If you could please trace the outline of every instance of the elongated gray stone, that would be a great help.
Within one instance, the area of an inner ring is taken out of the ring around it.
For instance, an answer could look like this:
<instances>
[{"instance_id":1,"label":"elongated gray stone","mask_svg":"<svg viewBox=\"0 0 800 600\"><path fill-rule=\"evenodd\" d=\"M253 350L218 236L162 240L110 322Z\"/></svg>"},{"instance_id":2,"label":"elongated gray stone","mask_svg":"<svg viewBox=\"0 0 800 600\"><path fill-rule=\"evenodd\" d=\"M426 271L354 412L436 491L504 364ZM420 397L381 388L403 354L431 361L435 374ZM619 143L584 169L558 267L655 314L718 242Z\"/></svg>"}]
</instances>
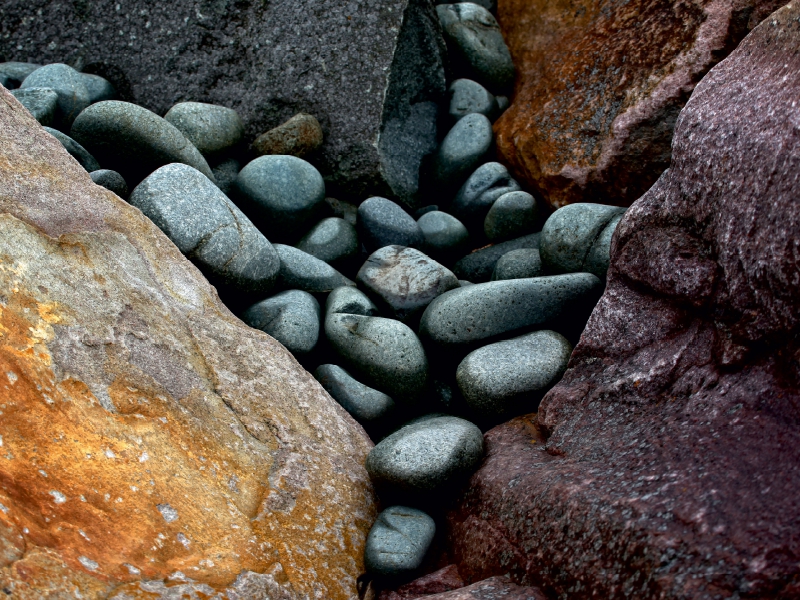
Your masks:
<instances>
[{"instance_id":1,"label":"elongated gray stone","mask_svg":"<svg viewBox=\"0 0 800 600\"><path fill-rule=\"evenodd\" d=\"M73 139L59 131L49 127L45 126L44 129L61 143L69 154L78 161L79 164L88 172L96 171L100 169L100 165L90 153Z\"/></svg>"},{"instance_id":2,"label":"elongated gray stone","mask_svg":"<svg viewBox=\"0 0 800 600\"><path fill-rule=\"evenodd\" d=\"M542 267L540 255L538 250L534 248L525 248L511 251L503 255L495 266L492 276L492 281L530 278L542 276Z\"/></svg>"},{"instance_id":3,"label":"elongated gray stone","mask_svg":"<svg viewBox=\"0 0 800 600\"><path fill-rule=\"evenodd\" d=\"M27 88L25 89L16 89L11 91L12 95L24 106L41 125L48 126L52 124L54 120L58 100L58 96L56 92L49 88Z\"/></svg>"},{"instance_id":4,"label":"elongated gray stone","mask_svg":"<svg viewBox=\"0 0 800 600\"><path fill-rule=\"evenodd\" d=\"M482 114L472 113L459 120L447 134L439 147L434 160L434 176L436 184L443 193L447 193L458 188L467 178L489 155L493 145L493 134L491 122Z\"/></svg>"},{"instance_id":5,"label":"elongated gray stone","mask_svg":"<svg viewBox=\"0 0 800 600\"><path fill-rule=\"evenodd\" d=\"M320 322L320 305L310 293L298 290L286 290L255 304L242 313L242 320L251 327L261 330L278 340L292 353L298 355L307 354L313 350L319 338Z\"/></svg>"},{"instance_id":6,"label":"elongated gray stone","mask_svg":"<svg viewBox=\"0 0 800 600\"><path fill-rule=\"evenodd\" d=\"M164 118L184 134L205 157L210 158L219 156L235 145L242 139L244 132L244 124L236 111L227 107L198 102L182 102L173 106L166 114Z\"/></svg>"},{"instance_id":7,"label":"elongated gray stone","mask_svg":"<svg viewBox=\"0 0 800 600\"><path fill-rule=\"evenodd\" d=\"M368 572L383 576L399 576L412 572L421 565L435 534L435 522L429 515L417 509L403 506L392 506L381 512L368 535L365 550L365 566Z\"/></svg>"},{"instance_id":8,"label":"elongated gray stone","mask_svg":"<svg viewBox=\"0 0 800 600\"><path fill-rule=\"evenodd\" d=\"M58 99L54 123L57 128L67 131L81 111L85 109L90 103L89 94L81 74L67 64L55 63L41 67L32 72L21 84L20 89L35 88L49 88L54 90L58 96Z\"/></svg>"},{"instance_id":9,"label":"elongated gray stone","mask_svg":"<svg viewBox=\"0 0 800 600\"><path fill-rule=\"evenodd\" d=\"M418 247L423 241L422 233L417 223L402 207L388 199L379 197L371 197L361 203L358 209L358 230L361 241L370 252L389 245L397 245L413 247Z\"/></svg>"},{"instance_id":10,"label":"elongated gray stone","mask_svg":"<svg viewBox=\"0 0 800 600\"><path fill-rule=\"evenodd\" d=\"M358 381L342 368L332 364L318 366L313 375L328 393L354 418L360 423L367 428L384 423L393 412L395 408L395 402L391 397Z\"/></svg>"},{"instance_id":11,"label":"elongated gray stone","mask_svg":"<svg viewBox=\"0 0 800 600\"><path fill-rule=\"evenodd\" d=\"M328 264L303 251L293 247L281 244L274 244L280 258L280 271L277 284L284 289L299 289L307 292L316 293L328 292L340 286L353 286L357 285Z\"/></svg>"},{"instance_id":12,"label":"elongated gray stone","mask_svg":"<svg viewBox=\"0 0 800 600\"><path fill-rule=\"evenodd\" d=\"M465 279L477 283L489 281L497 263L503 255L511 251L523 248L539 248L540 233L535 233L517 239L492 245L472 252L457 262L453 268L454 273L461 279Z\"/></svg>"}]
</instances>

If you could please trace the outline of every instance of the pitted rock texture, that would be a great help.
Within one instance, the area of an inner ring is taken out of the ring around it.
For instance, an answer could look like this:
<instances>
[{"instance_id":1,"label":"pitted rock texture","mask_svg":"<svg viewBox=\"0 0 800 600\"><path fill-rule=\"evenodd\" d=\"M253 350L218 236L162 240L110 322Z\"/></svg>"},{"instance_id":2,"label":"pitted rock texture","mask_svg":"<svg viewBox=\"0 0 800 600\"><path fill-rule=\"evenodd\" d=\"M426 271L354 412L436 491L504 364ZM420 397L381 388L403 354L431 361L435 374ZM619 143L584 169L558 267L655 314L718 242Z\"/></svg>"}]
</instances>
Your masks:
<instances>
[{"instance_id":1,"label":"pitted rock texture","mask_svg":"<svg viewBox=\"0 0 800 600\"><path fill-rule=\"evenodd\" d=\"M143 214L97 184L6 90L0 89L0 428L0 588L12 597L171 598L179 590L207 597L291 599L356 597L356 579L363 571L364 541L376 514L371 487L363 462L372 445L361 429L274 339L243 325L221 303L201 274Z\"/></svg>"},{"instance_id":2,"label":"pitted rock texture","mask_svg":"<svg viewBox=\"0 0 800 600\"><path fill-rule=\"evenodd\" d=\"M543 400L539 414L520 418L487 432L487 460L471 481L468 493L448 518L460 575L468 582L509 571L518 583L536 583L562 598L798 598L800 573L800 427L800 251L800 111L800 3L796 0L769 17L699 84L677 123L672 167L624 216L614 236L607 289L584 332L562 381Z\"/></svg>"},{"instance_id":3,"label":"pitted rock texture","mask_svg":"<svg viewBox=\"0 0 800 600\"><path fill-rule=\"evenodd\" d=\"M315 116L323 127L324 141L316 165L327 179L332 194L345 193L362 200L369 192L413 203L421 158L436 148L437 104L446 94L444 67L446 48L431 0L389 0L385 2L338 2L310 0L182 0L158 5L147 0L55 2L44 0L4 0L0 25L0 58L37 57L38 63L62 62L108 78L124 100L134 102L163 116L172 105L182 101L206 102L235 109L244 120L247 143L302 111Z\"/></svg>"},{"instance_id":4,"label":"pitted rock texture","mask_svg":"<svg viewBox=\"0 0 800 600\"><path fill-rule=\"evenodd\" d=\"M702 0L655 2L651 0L554 2L523 0L499 0L498 19L518 72L512 104L495 125L499 160L509 165L514 177L542 195L555 208L579 201L627 206L641 196L670 164L670 146L676 118L700 79L755 26L787 0Z\"/></svg>"}]
</instances>

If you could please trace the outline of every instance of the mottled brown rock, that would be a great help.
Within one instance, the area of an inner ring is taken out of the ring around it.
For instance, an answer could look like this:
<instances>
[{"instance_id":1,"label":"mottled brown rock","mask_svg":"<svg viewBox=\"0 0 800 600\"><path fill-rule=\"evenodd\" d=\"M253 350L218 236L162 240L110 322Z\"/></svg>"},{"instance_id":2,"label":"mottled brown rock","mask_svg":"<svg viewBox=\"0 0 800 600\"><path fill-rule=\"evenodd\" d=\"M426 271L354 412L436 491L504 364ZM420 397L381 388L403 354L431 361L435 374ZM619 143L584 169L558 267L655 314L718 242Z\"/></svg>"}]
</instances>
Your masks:
<instances>
[{"instance_id":1,"label":"mottled brown rock","mask_svg":"<svg viewBox=\"0 0 800 600\"><path fill-rule=\"evenodd\" d=\"M258 136L253 143L251 149L256 155L292 155L298 157L303 157L319 148L323 141L323 131L317 119L312 115L300 113L277 127Z\"/></svg>"},{"instance_id":2,"label":"mottled brown rock","mask_svg":"<svg viewBox=\"0 0 800 600\"><path fill-rule=\"evenodd\" d=\"M11 598L153 599L184 591L186 596L265 599L354 598L367 533L375 517L372 491L363 463L371 445L364 433L274 339L245 326L223 306L203 276L142 213L99 186L6 90L0 89L0 589Z\"/></svg>"},{"instance_id":3,"label":"mottled brown rock","mask_svg":"<svg viewBox=\"0 0 800 600\"><path fill-rule=\"evenodd\" d=\"M517 419L486 433L487 458L462 501L449 515L453 555L466 582L508 572L520 584L536 584L561 598L760 598L800 598L800 559L800 162L800 2L796 0L767 19L700 83L677 122L672 168L626 214L615 233L607 290L590 320L561 383L544 398L539 414ZM538 427L549 433L546 442Z\"/></svg>"},{"instance_id":4,"label":"mottled brown rock","mask_svg":"<svg viewBox=\"0 0 800 600\"><path fill-rule=\"evenodd\" d=\"M518 72L512 104L495 125L499 159L510 166L513 176L541 194L555 208L579 201L628 206L645 192L670 164L670 145L676 118L702 76L737 45L744 35L786 0L590 1L499 0L497 16Z\"/></svg>"}]
</instances>

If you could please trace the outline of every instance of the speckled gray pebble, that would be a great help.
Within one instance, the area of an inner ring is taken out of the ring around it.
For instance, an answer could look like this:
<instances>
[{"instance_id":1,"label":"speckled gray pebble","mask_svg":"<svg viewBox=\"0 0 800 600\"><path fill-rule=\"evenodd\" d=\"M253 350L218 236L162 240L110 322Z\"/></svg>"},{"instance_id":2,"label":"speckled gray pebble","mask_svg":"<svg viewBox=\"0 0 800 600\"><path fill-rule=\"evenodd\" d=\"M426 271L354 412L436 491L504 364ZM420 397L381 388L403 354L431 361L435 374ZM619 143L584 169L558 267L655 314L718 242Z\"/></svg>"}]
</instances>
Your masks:
<instances>
[{"instance_id":1,"label":"speckled gray pebble","mask_svg":"<svg viewBox=\"0 0 800 600\"><path fill-rule=\"evenodd\" d=\"M94 183L103 187L111 191L123 199L127 199L129 192L128 186L123 177L115 171L106 169L101 169L90 172L90 176Z\"/></svg>"},{"instance_id":2,"label":"speckled gray pebble","mask_svg":"<svg viewBox=\"0 0 800 600\"><path fill-rule=\"evenodd\" d=\"M355 286L355 283L328 264L303 251L293 247L281 244L274 244L280 258L280 273L278 279L278 286L284 289L299 289L307 292L316 293L328 292L340 286Z\"/></svg>"},{"instance_id":3,"label":"speckled gray pebble","mask_svg":"<svg viewBox=\"0 0 800 600\"><path fill-rule=\"evenodd\" d=\"M371 254L359 271L356 278L358 283L372 298L385 315L410 324L420 317L426 306L435 298L447 291L459 287L458 280L451 271L418 250L401 246L393 245L381 248Z\"/></svg>"},{"instance_id":4,"label":"speckled gray pebble","mask_svg":"<svg viewBox=\"0 0 800 600\"><path fill-rule=\"evenodd\" d=\"M597 277L587 272L554 276L489 282L461 288L445 293L430 304L421 318L420 335L441 347L465 347L502 335L509 335L526 328L541 327L567 320L565 326L576 324L582 328L602 292L603 285Z\"/></svg>"},{"instance_id":5,"label":"speckled gray pebble","mask_svg":"<svg viewBox=\"0 0 800 600\"><path fill-rule=\"evenodd\" d=\"M434 258L441 258L447 260L454 258L467 249L469 241L469 234L465 226L455 217L443 211L432 211L422 215L417 222L422 232L424 239L423 249Z\"/></svg>"},{"instance_id":6,"label":"speckled gray pebble","mask_svg":"<svg viewBox=\"0 0 800 600\"><path fill-rule=\"evenodd\" d=\"M435 493L448 485L472 473L478 466L483 456L483 435L475 424L457 417L445 416L418 421L403 427L376 445L368 455L365 466L371 478L378 484L397 491Z\"/></svg>"},{"instance_id":7,"label":"speckled gray pebble","mask_svg":"<svg viewBox=\"0 0 800 600\"><path fill-rule=\"evenodd\" d=\"M381 316L374 303L361 291L356 288L347 286L343 286L334 289L329 294L326 301L326 317L333 314L353 314L365 316Z\"/></svg>"},{"instance_id":8,"label":"speckled gray pebble","mask_svg":"<svg viewBox=\"0 0 800 600\"><path fill-rule=\"evenodd\" d=\"M451 208L451 212L462 221L472 233L484 231L484 222L488 212L497 199L506 194L520 190L519 184L510 176L506 167L496 162L490 162L482 165L475 170L464 183L456 195Z\"/></svg>"},{"instance_id":9,"label":"speckled gray pebble","mask_svg":"<svg viewBox=\"0 0 800 600\"><path fill-rule=\"evenodd\" d=\"M210 158L218 157L242 140L244 133L244 124L236 111L227 107L198 102L182 102L173 106L163 117L185 135L205 157Z\"/></svg>"},{"instance_id":10,"label":"speckled gray pebble","mask_svg":"<svg viewBox=\"0 0 800 600\"><path fill-rule=\"evenodd\" d=\"M10 62L0 63L0 73L6 76L13 87L17 87L34 71L41 67L42 65L33 63L19 62L15 62Z\"/></svg>"},{"instance_id":11,"label":"speckled gray pebble","mask_svg":"<svg viewBox=\"0 0 800 600\"><path fill-rule=\"evenodd\" d=\"M489 281L491 277L496 264L503 255L513 250L524 248L539 248L540 233L535 233L523 237L482 248L467 255L456 263L452 270L460 279L464 279L478 283Z\"/></svg>"},{"instance_id":12,"label":"speckled gray pebble","mask_svg":"<svg viewBox=\"0 0 800 600\"><path fill-rule=\"evenodd\" d=\"M410 247L419 247L423 241L422 233L416 221L399 205L385 198L377 197L372 197L362 202L358 209L358 231L361 242L370 252L382 247L395 244Z\"/></svg>"},{"instance_id":13,"label":"speckled gray pebble","mask_svg":"<svg viewBox=\"0 0 800 600\"><path fill-rule=\"evenodd\" d=\"M241 167L241 163L234 158L229 158L212 167L212 172L216 180L217 185L221 191L230 197L235 182Z\"/></svg>"},{"instance_id":14,"label":"speckled gray pebble","mask_svg":"<svg viewBox=\"0 0 800 600\"><path fill-rule=\"evenodd\" d=\"M111 100L116 99L116 91L112 84L104 78L98 75L85 73L80 74L89 96L89 103L91 104L102 101Z\"/></svg>"},{"instance_id":15,"label":"speckled gray pebble","mask_svg":"<svg viewBox=\"0 0 800 600\"><path fill-rule=\"evenodd\" d=\"M176 246L214 281L243 291L267 292L273 288L281 264L275 249L230 200L203 174L189 166L177 162L158 169L138 185L130 195L129 202L141 210L174 242Z\"/></svg>"},{"instance_id":16,"label":"speckled gray pebble","mask_svg":"<svg viewBox=\"0 0 800 600\"><path fill-rule=\"evenodd\" d=\"M493 147L493 134L491 122L482 114L472 113L459 120L449 131L440 145L433 162L433 175L436 185L445 193L460 187L472 171L488 158Z\"/></svg>"},{"instance_id":17,"label":"speckled gray pebble","mask_svg":"<svg viewBox=\"0 0 800 600\"><path fill-rule=\"evenodd\" d=\"M403 506L392 506L381 512L367 536L364 559L366 569L369 573L380 576L393 577L404 575L412 572L422 564L436 531L434 520L424 512L417 509Z\"/></svg>"},{"instance_id":18,"label":"speckled gray pebble","mask_svg":"<svg viewBox=\"0 0 800 600\"><path fill-rule=\"evenodd\" d=\"M28 88L26 89L15 89L10 92L33 116L42 126L50 126L54 121L55 114L58 101L58 94L53 90L49 88Z\"/></svg>"},{"instance_id":19,"label":"speckled gray pebble","mask_svg":"<svg viewBox=\"0 0 800 600\"><path fill-rule=\"evenodd\" d=\"M44 125L45 130L59 141L68 153L88 172L96 171L100 169L100 165L90 153L73 139L59 131Z\"/></svg>"},{"instance_id":20,"label":"speckled gray pebble","mask_svg":"<svg viewBox=\"0 0 800 600\"><path fill-rule=\"evenodd\" d=\"M318 367L314 372L314 376L328 393L355 419L364 426L368 428L377 424L383 424L395 409L395 402L391 397L360 382L339 366L331 364L326 364Z\"/></svg>"},{"instance_id":21,"label":"speckled gray pebble","mask_svg":"<svg viewBox=\"0 0 800 600\"><path fill-rule=\"evenodd\" d=\"M253 305L242 314L242 319L247 325L265 332L279 341L291 352L296 355L302 355L312 351L319 340L320 322L320 305L310 293L298 290L287 290Z\"/></svg>"},{"instance_id":22,"label":"speckled gray pebble","mask_svg":"<svg viewBox=\"0 0 800 600\"><path fill-rule=\"evenodd\" d=\"M493 122L500 114L499 106L494 96L480 84L468 79L456 79L449 87L450 102L449 107L449 115L456 121L471 113L479 113L484 115Z\"/></svg>"},{"instance_id":23,"label":"speckled gray pebble","mask_svg":"<svg viewBox=\"0 0 800 600\"><path fill-rule=\"evenodd\" d=\"M336 264L341 262L358 254L359 250L358 236L355 227L343 219L336 217L329 217L316 224L297 244L298 248L327 263Z\"/></svg>"},{"instance_id":24,"label":"speckled gray pebble","mask_svg":"<svg viewBox=\"0 0 800 600\"><path fill-rule=\"evenodd\" d=\"M246 165L239 173L234 188L234 200L270 240L295 243L300 236L305 233L320 214L325 196L325 184L318 170L305 160L293 156L271 155L257 158Z\"/></svg>"},{"instance_id":25,"label":"speckled gray pebble","mask_svg":"<svg viewBox=\"0 0 800 600\"><path fill-rule=\"evenodd\" d=\"M503 255L495 266L491 281L519 279L538 277L542 275L542 266L539 251L534 248L513 250Z\"/></svg>"},{"instance_id":26,"label":"speckled gray pebble","mask_svg":"<svg viewBox=\"0 0 800 600\"><path fill-rule=\"evenodd\" d=\"M572 350L571 344L561 335L553 331L543 330L485 346L468 354L460 364L456 374L457 383L468 405L481 417L502 418L536 411L540 400L547 391L558 382L566 369Z\"/></svg>"},{"instance_id":27,"label":"speckled gray pebble","mask_svg":"<svg viewBox=\"0 0 800 600\"><path fill-rule=\"evenodd\" d=\"M532 195L523 191L516 191L501 195L491 206L484 220L484 233L489 240L496 243L519 237L533 232L538 216L538 209L536 201Z\"/></svg>"},{"instance_id":28,"label":"speckled gray pebble","mask_svg":"<svg viewBox=\"0 0 800 600\"><path fill-rule=\"evenodd\" d=\"M86 87L81 73L66 64L54 63L42 67L32 72L21 84L20 89L35 88L51 88L57 93L58 99L54 122L55 127L67 131L79 114L90 104L89 93Z\"/></svg>"},{"instance_id":29,"label":"speckled gray pebble","mask_svg":"<svg viewBox=\"0 0 800 600\"><path fill-rule=\"evenodd\" d=\"M589 271L600 277L605 277L609 262L608 253L611 235L625 209L619 207L589 203L580 203L566 206L559 209L550 216L543 227L540 245L541 258L545 269L553 273L565 273ZM605 228L613 222L612 231L606 236L602 235ZM594 244L598 244L598 249L592 254Z\"/></svg>"},{"instance_id":30,"label":"speckled gray pebble","mask_svg":"<svg viewBox=\"0 0 800 600\"><path fill-rule=\"evenodd\" d=\"M75 121L69 135L97 158L103 167L118 171L130 185L134 185L163 165L171 163L182 163L198 170L213 182L214 177L205 159L186 137L171 124L145 108L126 102L111 100L94 104L85 109Z\"/></svg>"}]
</instances>

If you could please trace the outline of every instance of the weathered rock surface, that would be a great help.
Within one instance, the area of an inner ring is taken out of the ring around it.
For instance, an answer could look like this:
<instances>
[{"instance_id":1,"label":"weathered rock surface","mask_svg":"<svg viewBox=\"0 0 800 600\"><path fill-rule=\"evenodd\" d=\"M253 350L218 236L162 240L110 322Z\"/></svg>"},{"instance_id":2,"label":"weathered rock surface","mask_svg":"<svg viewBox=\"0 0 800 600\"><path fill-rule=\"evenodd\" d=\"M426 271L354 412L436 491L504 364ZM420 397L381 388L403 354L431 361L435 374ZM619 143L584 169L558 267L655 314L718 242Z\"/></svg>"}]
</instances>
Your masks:
<instances>
[{"instance_id":1,"label":"weathered rock surface","mask_svg":"<svg viewBox=\"0 0 800 600\"><path fill-rule=\"evenodd\" d=\"M330 184L361 200L369 192L411 201L416 192L418 170L422 157L436 147L437 106L447 91L443 66L446 50L435 9L429 0L389 0L385 2L323 3L313 0L244 0L239 2L182 0L154 5L148 0L132 0L116 11L117 0L70 3L39 0L4 0L0 25L0 55L10 59L34 57L40 62L65 62L110 79L122 96L161 115L178 102L190 100L233 107L243 119L248 142L302 111L317 117L325 134L317 165Z\"/></svg>"},{"instance_id":2,"label":"weathered rock surface","mask_svg":"<svg viewBox=\"0 0 800 600\"><path fill-rule=\"evenodd\" d=\"M469 492L449 519L459 571L467 582L508 571L518 583L537 582L563 598L797 598L800 545L800 448L799 409L800 255L796 250L800 220L800 116L797 105L800 77L800 2L795 1L771 16L699 84L677 123L672 167L647 194L630 208L615 234L607 289L575 350L565 377L544 399L539 413L495 428L486 434L488 454L484 467L472 478ZM550 432L546 443L536 427Z\"/></svg>"},{"instance_id":3,"label":"weathered rock surface","mask_svg":"<svg viewBox=\"0 0 800 600\"><path fill-rule=\"evenodd\" d=\"M622 3L609 0L570 3L523 0L504 0L498 4L498 19L518 72L513 103L495 125L498 155L520 181L543 196L554 208L581 201L628 206L645 192L670 164L670 145L677 115L701 77L739 43L746 33L777 8L785 4L785 0L694 0L690 2L652 2L644 0Z\"/></svg>"},{"instance_id":4,"label":"weathered rock surface","mask_svg":"<svg viewBox=\"0 0 800 600\"><path fill-rule=\"evenodd\" d=\"M402 585L395 590L384 590L378 595L378 600L414 600L418 598L446 592L464 587L464 583L459 574L456 565L451 564L433 573L428 574Z\"/></svg>"},{"instance_id":5,"label":"weathered rock surface","mask_svg":"<svg viewBox=\"0 0 800 600\"><path fill-rule=\"evenodd\" d=\"M273 339L240 323L219 301L212 287L156 226L134 208L97 185L5 90L0 89L0 315L0 411L0 587L10 597L165 598L225 595L229 598L354 598L367 533L375 517L371 488L363 463L371 444L357 425Z\"/></svg>"},{"instance_id":6,"label":"weathered rock surface","mask_svg":"<svg viewBox=\"0 0 800 600\"><path fill-rule=\"evenodd\" d=\"M379 600L415 600L419 599L432 600L546 600L547 596L539 589L534 587L523 587L515 584L506 577L492 577L483 581L464 587L450 591L431 595L413 596L381 596Z\"/></svg>"}]
</instances>

